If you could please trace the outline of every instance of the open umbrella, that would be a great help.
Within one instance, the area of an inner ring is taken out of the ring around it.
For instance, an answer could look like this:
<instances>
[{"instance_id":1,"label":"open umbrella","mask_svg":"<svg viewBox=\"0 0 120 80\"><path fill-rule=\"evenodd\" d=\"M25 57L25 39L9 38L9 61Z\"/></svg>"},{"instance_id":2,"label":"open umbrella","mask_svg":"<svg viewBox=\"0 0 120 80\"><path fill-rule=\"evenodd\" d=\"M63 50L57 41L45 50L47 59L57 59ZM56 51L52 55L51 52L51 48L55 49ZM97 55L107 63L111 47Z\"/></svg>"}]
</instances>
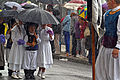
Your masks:
<instances>
[{"instance_id":1,"label":"open umbrella","mask_svg":"<svg viewBox=\"0 0 120 80\"><path fill-rule=\"evenodd\" d=\"M85 19L87 19L87 6L84 7L80 8L79 8L78 12L79 16Z\"/></svg>"},{"instance_id":2,"label":"open umbrella","mask_svg":"<svg viewBox=\"0 0 120 80\"><path fill-rule=\"evenodd\" d=\"M68 9L77 10L80 6L84 6L88 4L87 3L86 1L78 0L72 0L70 1L63 6Z\"/></svg>"},{"instance_id":3,"label":"open umbrella","mask_svg":"<svg viewBox=\"0 0 120 80\"><path fill-rule=\"evenodd\" d=\"M79 7L85 5L85 4L72 3L67 3L62 7L64 7L71 10L77 10L78 8Z\"/></svg>"},{"instance_id":4,"label":"open umbrella","mask_svg":"<svg viewBox=\"0 0 120 80\"><path fill-rule=\"evenodd\" d=\"M35 9L31 9L25 10L19 13L17 17L18 19L24 22L30 22L40 24L59 24L59 21L50 13L48 11L42 10L38 8L33 8Z\"/></svg>"},{"instance_id":5,"label":"open umbrella","mask_svg":"<svg viewBox=\"0 0 120 80\"><path fill-rule=\"evenodd\" d=\"M36 0L39 1L40 3L47 4L57 4L61 3L57 0Z\"/></svg>"},{"instance_id":6,"label":"open umbrella","mask_svg":"<svg viewBox=\"0 0 120 80\"><path fill-rule=\"evenodd\" d=\"M68 2L71 3L76 3L83 4L87 4L87 2L82 0L72 0Z\"/></svg>"},{"instance_id":7,"label":"open umbrella","mask_svg":"<svg viewBox=\"0 0 120 80\"><path fill-rule=\"evenodd\" d=\"M17 7L19 9L23 7L18 3L16 2L9 2L9 1L3 4L11 8L13 8L13 6Z\"/></svg>"},{"instance_id":8,"label":"open umbrella","mask_svg":"<svg viewBox=\"0 0 120 80\"><path fill-rule=\"evenodd\" d=\"M0 10L0 17L15 17L17 14L18 16L18 12L14 10Z\"/></svg>"},{"instance_id":9,"label":"open umbrella","mask_svg":"<svg viewBox=\"0 0 120 80\"><path fill-rule=\"evenodd\" d=\"M31 4L26 4L23 6L22 7L26 9L38 8L37 7L39 6L33 3L29 3Z\"/></svg>"},{"instance_id":10,"label":"open umbrella","mask_svg":"<svg viewBox=\"0 0 120 80\"><path fill-rule=\"evenodd\" d=\"M35 4L30 2L31 1L27 1L27 2L21 4L22 7L26 9L38 8L37 7L39 6Z\"/></svg>"}]
</instances>

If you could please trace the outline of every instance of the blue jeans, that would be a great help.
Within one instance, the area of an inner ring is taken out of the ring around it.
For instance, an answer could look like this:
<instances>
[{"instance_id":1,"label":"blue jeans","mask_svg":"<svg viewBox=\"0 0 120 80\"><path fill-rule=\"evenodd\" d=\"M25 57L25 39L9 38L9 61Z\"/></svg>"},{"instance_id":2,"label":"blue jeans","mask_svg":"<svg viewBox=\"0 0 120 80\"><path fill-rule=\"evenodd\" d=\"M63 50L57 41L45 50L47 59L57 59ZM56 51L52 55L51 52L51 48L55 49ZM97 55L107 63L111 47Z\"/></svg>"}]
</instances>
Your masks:
<instances>
[{"instance_id":1,"label":"blue jeans","mask_svg":"<svg viewBox=\"0 0 120 80\"><path fill-rule=\"evenodd\" d=\"M69 53L70 55L70 33L66 31L63 31L64 38L66 47L66 53Z\"/></svg>"}]
</instances>

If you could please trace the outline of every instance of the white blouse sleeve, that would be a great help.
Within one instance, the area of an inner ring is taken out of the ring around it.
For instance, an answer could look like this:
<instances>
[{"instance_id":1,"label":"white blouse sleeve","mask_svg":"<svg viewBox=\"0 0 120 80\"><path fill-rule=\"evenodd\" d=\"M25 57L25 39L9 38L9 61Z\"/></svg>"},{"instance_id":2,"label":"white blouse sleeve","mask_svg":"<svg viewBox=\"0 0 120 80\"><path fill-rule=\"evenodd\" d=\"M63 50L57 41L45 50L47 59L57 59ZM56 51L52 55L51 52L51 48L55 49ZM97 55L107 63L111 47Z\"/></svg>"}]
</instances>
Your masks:
<instances>
[{"instance_id":1,"label":"white blouse sleeve","mask_svg":"<svg viewBox=\"0 0 120 80\"><path fill-rule=\"evenodd\" d=\"M15 30L17 30L15 26L13 30L11 30L11 35L12 33L11 38L13 42L17 42L19 39L17 33L17 31Z\"/></svg>"},{"instance_id":2,"label":"white blouse sleeve","mask_svg":"<svg viewBox=\"0 0 120 80\"><path fill-rule=\"evenodd\" d=\"M117 34L118 38L117 42L116 47L120 49L120 14L119 16L117 26Z\"/></svg>"},{"instance_id":3,"label":"white blouse sleeve","mask_svg":"<svg viewBox=\"0 0 120 80\"><path fill-rule=\"evenodd\" d=\"M26 35L24 39L25 43L24 46L27 47L29 45L25 44L28 42L28 36Z\"/></svg>"},{"instance_id":4,"label":"white blouse sleeve","mask_svg":"<svg viewBox=\"0 0 120 80\"><path fill-rule=\"evenodd\" d=\"M39 45L40 42L41 44L41 40L39 36L39 34L37 39L36 39Z\"/></svg>"}]
</instances>

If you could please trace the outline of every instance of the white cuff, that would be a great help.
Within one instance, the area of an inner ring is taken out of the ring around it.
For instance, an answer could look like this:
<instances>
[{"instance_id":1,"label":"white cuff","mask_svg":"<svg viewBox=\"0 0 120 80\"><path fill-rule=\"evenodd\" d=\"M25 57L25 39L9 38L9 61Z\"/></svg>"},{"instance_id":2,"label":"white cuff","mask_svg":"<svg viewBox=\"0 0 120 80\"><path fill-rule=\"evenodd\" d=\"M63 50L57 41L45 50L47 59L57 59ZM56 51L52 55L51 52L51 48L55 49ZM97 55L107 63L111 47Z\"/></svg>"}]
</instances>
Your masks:
<instances>
[{"instance_id":1,"label":"white cuff","mask_svg":"<svg viewBox=\"0 0 120 80\"><path fill-rule=\"evenodd\" d=\"M120 45L118 44L114 47L116 47L120 49Z\"/></svg>"}]
</instances>

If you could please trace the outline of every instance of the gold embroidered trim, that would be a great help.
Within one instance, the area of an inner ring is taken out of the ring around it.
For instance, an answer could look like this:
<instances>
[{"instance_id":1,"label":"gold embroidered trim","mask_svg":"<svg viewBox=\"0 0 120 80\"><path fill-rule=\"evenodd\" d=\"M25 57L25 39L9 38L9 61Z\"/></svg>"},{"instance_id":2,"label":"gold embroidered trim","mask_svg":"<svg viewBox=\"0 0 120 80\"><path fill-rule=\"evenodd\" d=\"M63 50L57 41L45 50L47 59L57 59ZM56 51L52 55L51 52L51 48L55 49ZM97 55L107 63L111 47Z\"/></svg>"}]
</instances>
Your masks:
<instances>
[{"instance_id":1,"label":"gold embroidered trim","mask_svg":"<svg viewBox=\"0 0 120 80\"><path fill-rule=\"evenodd\" d=\"M119 11L120 11L120 9L119 9L115 11L110 11L109 14L113 15L114 14Z\"/></svg>"}]
</instances>

